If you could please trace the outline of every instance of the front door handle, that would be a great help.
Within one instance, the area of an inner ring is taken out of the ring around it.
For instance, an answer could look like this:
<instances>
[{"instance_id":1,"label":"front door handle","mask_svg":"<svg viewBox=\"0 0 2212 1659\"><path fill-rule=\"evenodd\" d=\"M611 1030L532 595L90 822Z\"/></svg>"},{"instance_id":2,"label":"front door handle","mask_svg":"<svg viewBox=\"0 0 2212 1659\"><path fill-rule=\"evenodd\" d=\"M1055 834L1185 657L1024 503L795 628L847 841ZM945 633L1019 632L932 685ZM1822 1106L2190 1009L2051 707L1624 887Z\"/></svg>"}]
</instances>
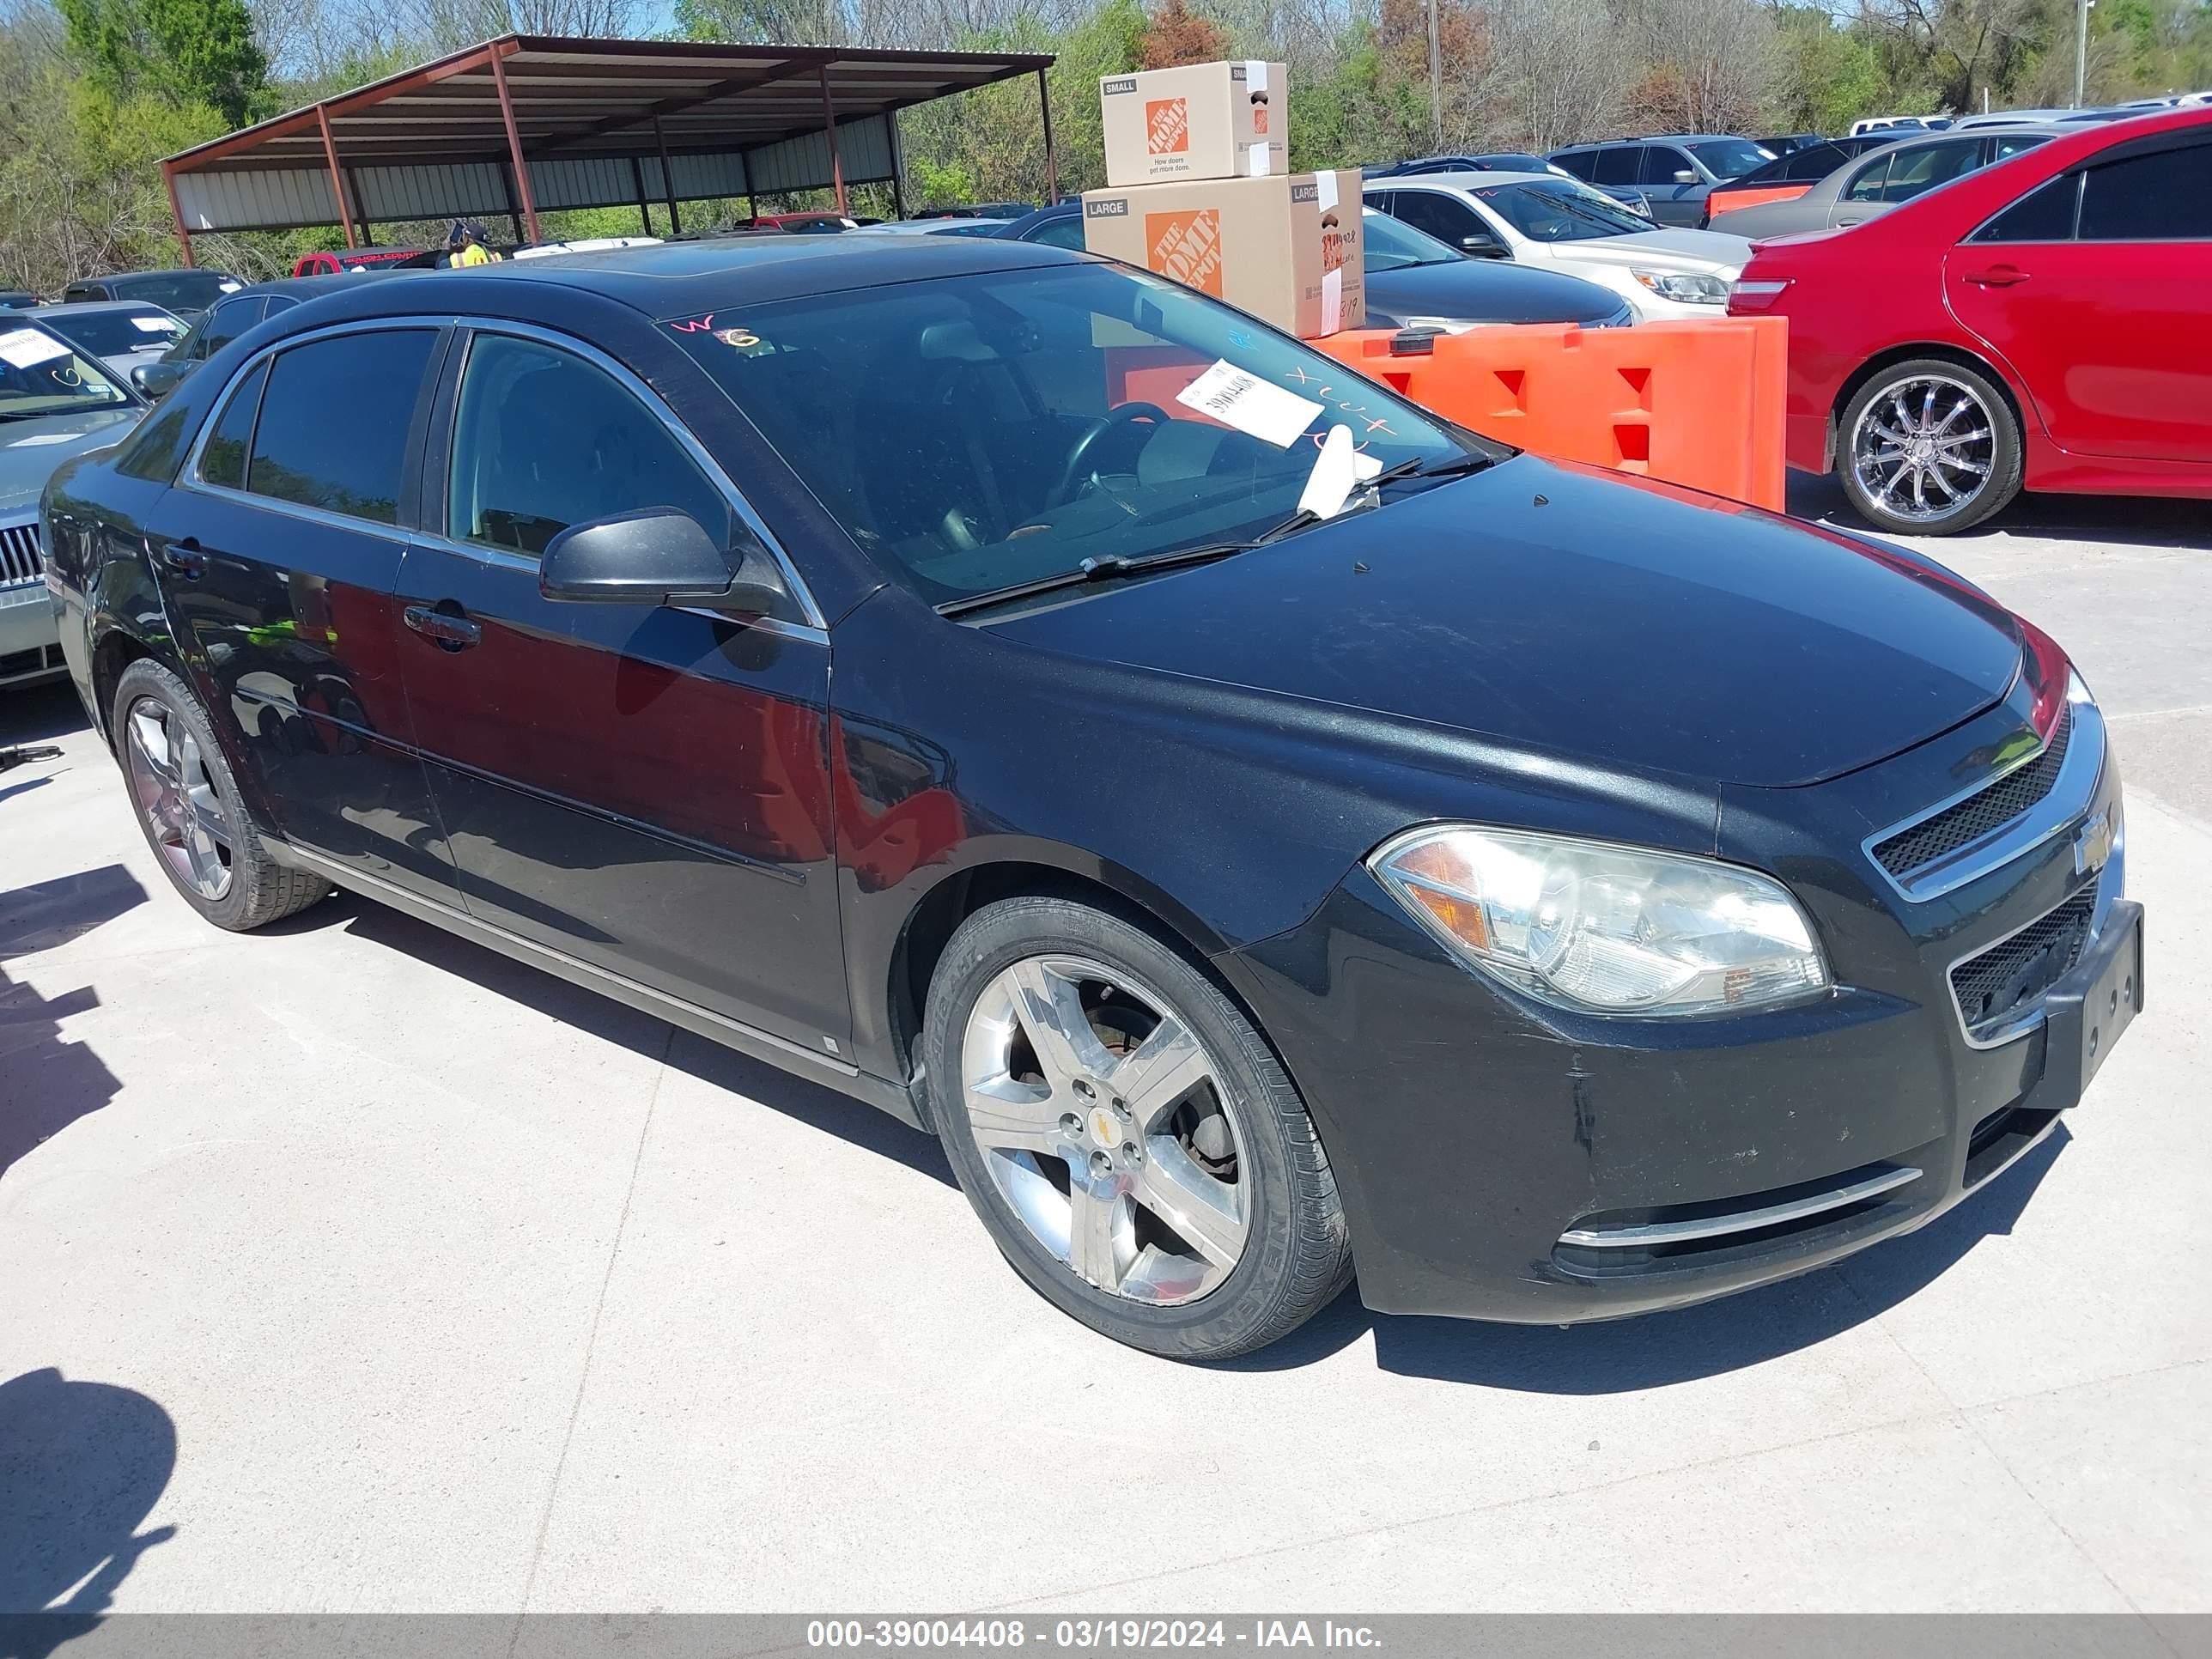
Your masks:
<instances>
[{"instance_id":1,"label":"front door handle","mask_svg":"<svg viewBox=\"0 0 2212 1659\"><path fill-rule=\"evenodd\" d=\"M448 651L457 651L479 643L483 633L480 625L465 617L428 605L411 605L405 607L402 615L406 626Z\"/></svg>"},{"instance_id":2,"label":"front door handle","mask_svg":"<svg viewBox=\"0 0 2212 1659\"><path fill-rule=\"evenodd\" d=\"M2006 287L2027 280L2027 273L2009 264L2000 264L1978 270L1965 273L1964 281L1984 287Z\"/></svg>"},{"instance_id":3,"label":"front door handle","mask_svg":"<svg viewBox=\"0 0 2212 1659\"><path fill-rule=\"evenodd\" d=\"M161 562L168 568L191 580L197 580L204 574L207 565L207 557L195 538L187 537L176 543L164 544L161 553Z\"/></svg>"}]
</instances>

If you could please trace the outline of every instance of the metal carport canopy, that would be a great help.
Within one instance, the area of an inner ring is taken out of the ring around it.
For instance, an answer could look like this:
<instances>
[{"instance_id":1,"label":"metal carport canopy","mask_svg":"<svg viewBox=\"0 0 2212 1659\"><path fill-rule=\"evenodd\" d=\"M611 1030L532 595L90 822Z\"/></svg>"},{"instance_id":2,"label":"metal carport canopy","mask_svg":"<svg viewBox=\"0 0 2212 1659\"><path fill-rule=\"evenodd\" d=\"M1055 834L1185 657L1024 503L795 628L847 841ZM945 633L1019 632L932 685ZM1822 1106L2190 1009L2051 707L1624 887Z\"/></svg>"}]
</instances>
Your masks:
<instances>
[{"instance_id":1,"label":"metal carport canopy","mask_svg":"<svg viewBox=\"0 0 2212 1659\"><path fill-rule=\"evenodd\" d=\"M187 264L194 232L340 224L349 246L377 219L427 219L508 212L535 241L538 210L665 203L676 227L678 202L830 187L842 210L847 184L898 179L896 110L1032 72L1037 76L1049 197L1058 197L1046 80L1050 55L562 38L507 34L183 151L161 163Z\"/></svg>"}]
</instances>

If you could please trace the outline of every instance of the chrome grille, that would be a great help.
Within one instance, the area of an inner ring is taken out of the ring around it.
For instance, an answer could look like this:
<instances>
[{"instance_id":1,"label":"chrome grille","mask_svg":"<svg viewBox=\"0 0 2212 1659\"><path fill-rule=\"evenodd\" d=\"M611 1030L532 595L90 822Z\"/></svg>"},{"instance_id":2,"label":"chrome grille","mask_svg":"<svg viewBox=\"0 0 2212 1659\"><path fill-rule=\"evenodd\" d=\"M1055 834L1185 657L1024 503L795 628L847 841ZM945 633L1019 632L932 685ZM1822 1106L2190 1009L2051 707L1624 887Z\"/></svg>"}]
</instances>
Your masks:
<instances>
[{"instance_id":1,"label":"chrome grille","mask_svg":"<svg viewBox=\"0 0 2212 1659\"><path fill-rule=\"evenodd\" d=\"M42 580L40 530L36 521L0 527L0 586Z\"/></svg>"},{"instance_id":2,"label":"chrome grille","mask_svg":"<svg viewBox=\"0 0 2212 1659\"><path fill-rule=\"evenodd\" d=\"M1904 877L1955 852L2027 813L2050 794L2060 775L2072 734L2073 712L2070 705L2063 712L2057 726L2042 752L1976 793L1877 843L1871 850L1875 861L1893 877Z\"/></svg>"},{"instance_id":3,"label":"chrome grille","mask_svg":"<svg viewBox=\"0 0 2212 1659\"><path fill-rule=\"evenodd\" d=\"M2022 1014L2031 1014L2047 990L2075 967L2088 939L2095 908L2096 887L2093 881L2033 923L1952 967L1948 979L1960 1016L1970 1038L1984 1041L2018 1024Z\"/></svg>"}]
</instances>

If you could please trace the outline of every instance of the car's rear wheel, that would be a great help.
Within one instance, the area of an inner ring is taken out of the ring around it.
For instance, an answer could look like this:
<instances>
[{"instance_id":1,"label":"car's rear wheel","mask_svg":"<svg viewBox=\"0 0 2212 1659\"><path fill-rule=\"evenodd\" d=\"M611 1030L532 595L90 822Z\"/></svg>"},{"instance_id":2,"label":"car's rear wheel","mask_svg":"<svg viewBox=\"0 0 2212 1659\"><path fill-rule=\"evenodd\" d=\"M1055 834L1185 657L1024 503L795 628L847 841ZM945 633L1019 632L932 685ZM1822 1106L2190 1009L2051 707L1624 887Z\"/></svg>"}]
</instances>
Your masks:
<instances>
[{"instance_id":1,"label":"car's rear wheel","mask_svg":"<svg viewBox=\"0 0 2212 1659\"><path fill-rule=\"evenodd\" d=\"M303 909L331 890L321 878L283 866L271 859L240 797L232 775L197 700L177 677L151 660L140 659L121 675L112 708L112 729L138 822L164 873L181 896L211 923L230 931L249 931Z\"/></svg>"},{"instance_id":2,"label":"car's rear wheel","mask_svg":"<svg viewBox=\"0 0 2212 1659\"><path fill-rule=\"evenodd\" d=\"M1921 359L1899 363L1878 373L1850 399L1839 424L1838 471L1854 507L1880 529L1894 533L1939 535L1966 529L2002 508L2019 494L2022 480L2022 451L2019 424L2003 392L1981 372L1947 359Z\"/></svg>"},{"instance_id":3,"label":"car's rear wheel","mask_svg":"<svg viewBox=\"0 0 2212 1659\"><path fill-rule=\"evenodd\" d=\"M1046 1297L1103 1334L1151 1352L1190 1360L1224 1358L1262 1346L1294 1329L1339 1292L1350 1277L1349 1243L1333 1175L1300 1099L1270 1049L1237 1006L1182 954L1127 921L1068 900L1027 896L991 905L968 920L948 943L930 988L924 1043L931 1109L963 1190L1009 1261Z\"/></svg>"}]
</instances>

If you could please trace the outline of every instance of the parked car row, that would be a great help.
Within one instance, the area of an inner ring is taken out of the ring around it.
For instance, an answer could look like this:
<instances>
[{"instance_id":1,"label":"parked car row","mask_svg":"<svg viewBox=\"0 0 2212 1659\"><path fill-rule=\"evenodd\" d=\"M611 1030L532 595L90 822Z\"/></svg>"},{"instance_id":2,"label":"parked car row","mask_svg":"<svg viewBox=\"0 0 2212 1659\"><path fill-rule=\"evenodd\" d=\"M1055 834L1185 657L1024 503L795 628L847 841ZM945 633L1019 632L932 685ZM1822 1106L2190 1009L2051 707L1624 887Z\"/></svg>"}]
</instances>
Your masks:
<instances>
[{"instance_id":1,"label":"parked car row","mask_svg":"<svg viewBox=\"0 0 2212 1659\"><path fill-rule=\"evenodd\" d=\"M51 576L69 669L164 878L212 926L253 930L345 887L862 1101L934 1134L990 1238L1042 1297L1100 1333L1158 1355L1219 1360L1281 1338L1352 1282L1375 1309L1557 1324L1680 1306L1809 1270L1930 1221L2051 1134L2142 1005L2142 911L2125 898L2119 781L2096 703L2056 642L1923 560L1735 504L1510 452L1199 292L1020 237L839 235L617 250L474 270L351 279L219 348L124 445L66 463L46 495ZM1938 195L1846 236L1887 234Z\"/></svg>"}]
</instances>

